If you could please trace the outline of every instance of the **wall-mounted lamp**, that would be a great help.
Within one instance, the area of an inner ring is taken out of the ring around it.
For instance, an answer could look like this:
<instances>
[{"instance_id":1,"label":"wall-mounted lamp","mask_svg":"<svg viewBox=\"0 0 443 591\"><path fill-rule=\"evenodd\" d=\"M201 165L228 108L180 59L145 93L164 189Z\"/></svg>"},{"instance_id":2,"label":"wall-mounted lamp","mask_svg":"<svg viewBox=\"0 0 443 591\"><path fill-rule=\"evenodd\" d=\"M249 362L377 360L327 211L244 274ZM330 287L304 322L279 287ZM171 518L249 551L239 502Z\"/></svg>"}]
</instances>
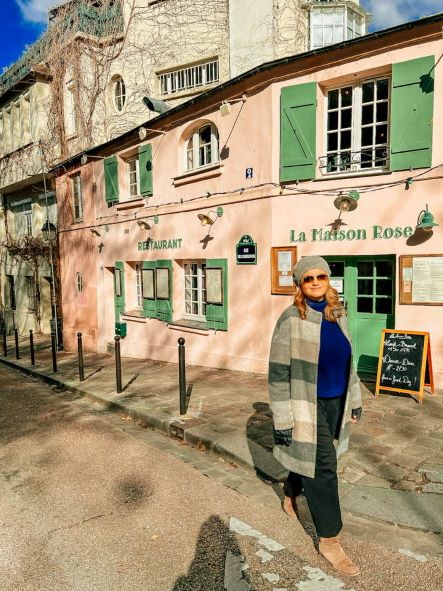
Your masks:
<instances>
[{"instance_id":1,"label":"wall-mounted lamp","mask_svg":"<svg viewBox=\"0 0 443 591\"><path fill-rule=\"evenodd\" d=\"M431 212L428 211L428 206L426 203L426 209L421 211L418 216L416 228L421 229L427 232L431 232L435 227L440 225L434 222L434 217Z\"/></svg>"},{"instance_id":2,"label":"wall-mounted lamp","mask_svg":"<svg viewBox=\"0 0 443 591\"><path fill-rule=\"evenodd\" d=\"M334 206L342 212L354 211L357 207L360 196L358 192L352 189L349 193L346 194L340 193L334 201Z\"/></svg>"},{"instance_id":3,"label":"wall-mounted lamp","mask_svg":"<svg viewBox=\"0 0 443 591\"><path fill-rule=\"evenodd\" d=\"M243 95L242 98L238 99L234 99L223 101L219 107L220 113L222 116L226 116L230 114L232 109L232 104L237 102L241 102L244 103L247 99L246 95Z\"/></svg>"},{"instance_id":4,"label":"wall-mounted lamp","mask_svg":"<svg viewBox=\"0 0 443 591\"><path fill-rule=\"evenodd\" d=\"M95 159L105 159L105 157L92 155L88 154L82 154L80 161L81 165L85 165L88 161L88 159L94 158Z\"/></svg>"},{"instance_id":5,"label":"wall-mounted lamp","mask_svg":"<svg viewBox=\"0 0 443 591\"><path fill-rule=\"evenodd\" d=\"M151 128L148 128L144 126L141 126L138 131L138 133L140 140L144 140L147 136L149 131L157 133L165 135L163 134L167 133L164 131Z\"/></svg>"},{"instance_id":6,"label":"wall-mounted lamp","mask_svg":"<svg viewBox=\"0 0 443 591\"><path fill-rule=\"evenodd\" d=\"M151 111L155 112L159 114L162 114L170 110L172 107L164 101L145 96L142 100L143 104Z\"/></svg>"},{"instance_id":7,"label":"wall-mounted lamp","mask_svg":"<svg viewBox=\"0 0 443 591\"><path fill-rule=\"evenodd\" d=\"M137 221L137 225L142 229L144 230L148 230L152 229L153 225L158 224L159 220L158 216L154 216L153 218L149 218L141 219Z\"/></svg>"},{"instance_id":8,"label":"wall-mounted lamp","mask_svg":"<svg viewBox=\"0 0 443 591\"><path fill-rule=\"evenodd\" d=\"M101 237L101 235L96 229L92 228L90 228L90 231L92 235L99 237Z\"/></svg>"},{"instance_id":9,"label":"wall-mounted lamp","mask_svg":"<svg viewBox=\"0 0 443 591\"><path fill-rule=\"evenodd\" d=\"M198 214L198 218L200 221L202 226L211 225L213 225L217 219L223 215L223 211L222 207L218 207L217 210L211 210L206 214ZM211 213L215 213L216 215L214 219L209 215Z\"/></svg>"},{"instance_id":10,"label":"wall-mounted lamp","mask_svg":"<svg viewBox=\"0 0 443 591\"><path fill-rule=\"evenodd\" d=\"M46 220L41 229L44 240L48 242L53 242L56 238L57 233L56 226L48 220Z\"/></svg>"}]
</instances>

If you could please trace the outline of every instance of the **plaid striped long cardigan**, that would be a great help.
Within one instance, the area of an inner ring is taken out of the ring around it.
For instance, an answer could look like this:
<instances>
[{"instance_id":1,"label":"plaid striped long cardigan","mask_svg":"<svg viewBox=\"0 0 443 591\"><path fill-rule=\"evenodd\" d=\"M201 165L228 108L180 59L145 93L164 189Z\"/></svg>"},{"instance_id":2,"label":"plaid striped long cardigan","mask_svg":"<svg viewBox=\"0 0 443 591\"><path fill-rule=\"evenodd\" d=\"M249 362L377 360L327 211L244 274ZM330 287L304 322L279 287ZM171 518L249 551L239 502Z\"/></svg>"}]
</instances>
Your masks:
<instances>
[{"instance_id":1,"label":"plaid striped long cardigan","mask_svg":"<svg viewBox=\"0 0 443 591\"><path fill-rule=\"evenodd\" d=\"M269 365L269 391L275 430L292 429L292 444L288 446L274 445L274 457L288 470L309 477L314 477L315 469L317 434L317 381L320 344L320 332L323 315L308 306L306 319L300 319L297 307L292 305L281 314L277 322L272 338ZM348 449L352 409L361 407L361 393L360 384L351 359L349 380L343 417L339 433L337 452L338 457ZM337 322L343 333L351 343L346 317L337 315Z\"/></svg>"}]
</instances>

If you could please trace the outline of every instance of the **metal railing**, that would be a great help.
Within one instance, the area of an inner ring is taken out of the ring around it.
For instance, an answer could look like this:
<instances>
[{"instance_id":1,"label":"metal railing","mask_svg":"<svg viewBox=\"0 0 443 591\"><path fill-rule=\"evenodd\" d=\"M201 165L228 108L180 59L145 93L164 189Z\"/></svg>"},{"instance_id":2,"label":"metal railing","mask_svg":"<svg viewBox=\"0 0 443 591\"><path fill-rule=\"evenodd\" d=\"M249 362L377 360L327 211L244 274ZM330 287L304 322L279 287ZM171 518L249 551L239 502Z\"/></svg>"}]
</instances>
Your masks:
<instances>
[{"instance_id":1,"label":"metal railing","mask_svg":"<svg viewBox=\"0 0 443 591\"><path fill-rule=\"evenodd\" d=\"M345 151L327 154L318 158L319 162L319 168L322 175L328 175L359 172L369 172L372 170L383 170L389 168L390 156L389 145L385 144L356 151Z\"/></svg>"}]
</instances>

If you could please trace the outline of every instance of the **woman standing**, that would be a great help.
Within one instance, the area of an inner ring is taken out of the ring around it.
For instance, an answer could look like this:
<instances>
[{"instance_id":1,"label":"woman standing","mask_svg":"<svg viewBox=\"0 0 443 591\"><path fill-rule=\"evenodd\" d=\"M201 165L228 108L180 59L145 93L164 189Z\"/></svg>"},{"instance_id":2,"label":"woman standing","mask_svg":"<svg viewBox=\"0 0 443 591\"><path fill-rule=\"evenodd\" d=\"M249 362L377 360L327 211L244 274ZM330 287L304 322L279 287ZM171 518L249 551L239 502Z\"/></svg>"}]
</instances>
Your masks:
<instances>
[{"instance_id":1,"label":"woman standing","mask_svg":"<svg viewBox=\"0 0 443 591\"><path fill-rule=\"evenodd\" d=\"M284 311L277 322L272 338L269 367L269 390L274 422L274 455L289 472L284 490L285 496L283 507L288 514L295 518L295 499L303 489L319 539L319 552L338 572L348 575L359 575L359 569L345 553L337 537L343 527L338 492L337 459L348 447L351 422L357 422L361 415L361 394L359 380L353 368L351 343L344 309L339 300L338 293L328 282L331 272L327 262L319 255L301 258L292 271L297 290L293 305ZM334 439L338 439L337 451L334 445Z\"/></svg>"}]
</instances>

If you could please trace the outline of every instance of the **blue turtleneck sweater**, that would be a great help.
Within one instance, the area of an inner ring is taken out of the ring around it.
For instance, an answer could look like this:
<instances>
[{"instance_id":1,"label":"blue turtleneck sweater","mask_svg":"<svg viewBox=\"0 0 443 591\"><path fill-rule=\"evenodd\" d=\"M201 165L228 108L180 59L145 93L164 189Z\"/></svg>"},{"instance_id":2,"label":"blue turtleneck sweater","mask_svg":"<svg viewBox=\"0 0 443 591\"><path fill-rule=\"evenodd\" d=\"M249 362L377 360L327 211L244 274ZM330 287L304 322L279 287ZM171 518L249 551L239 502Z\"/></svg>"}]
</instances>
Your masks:
<instances>
[{"instance_id":1,"label":"blue turtleneck sweater","mask_svg":"<svg viewBox=\"0 0 443 591\"><path fill-rule=\"evenodd\" d=\"M351 357L351 346L336 322L332 322L323 317L321 326L320 347L318 366L317 394L318 398L332 398L341 396L345 394L347 389ZM327 304L327 301L318 302L307 300L308 305L313 309L322 313Z\"/></svg>"}]
</instances>

